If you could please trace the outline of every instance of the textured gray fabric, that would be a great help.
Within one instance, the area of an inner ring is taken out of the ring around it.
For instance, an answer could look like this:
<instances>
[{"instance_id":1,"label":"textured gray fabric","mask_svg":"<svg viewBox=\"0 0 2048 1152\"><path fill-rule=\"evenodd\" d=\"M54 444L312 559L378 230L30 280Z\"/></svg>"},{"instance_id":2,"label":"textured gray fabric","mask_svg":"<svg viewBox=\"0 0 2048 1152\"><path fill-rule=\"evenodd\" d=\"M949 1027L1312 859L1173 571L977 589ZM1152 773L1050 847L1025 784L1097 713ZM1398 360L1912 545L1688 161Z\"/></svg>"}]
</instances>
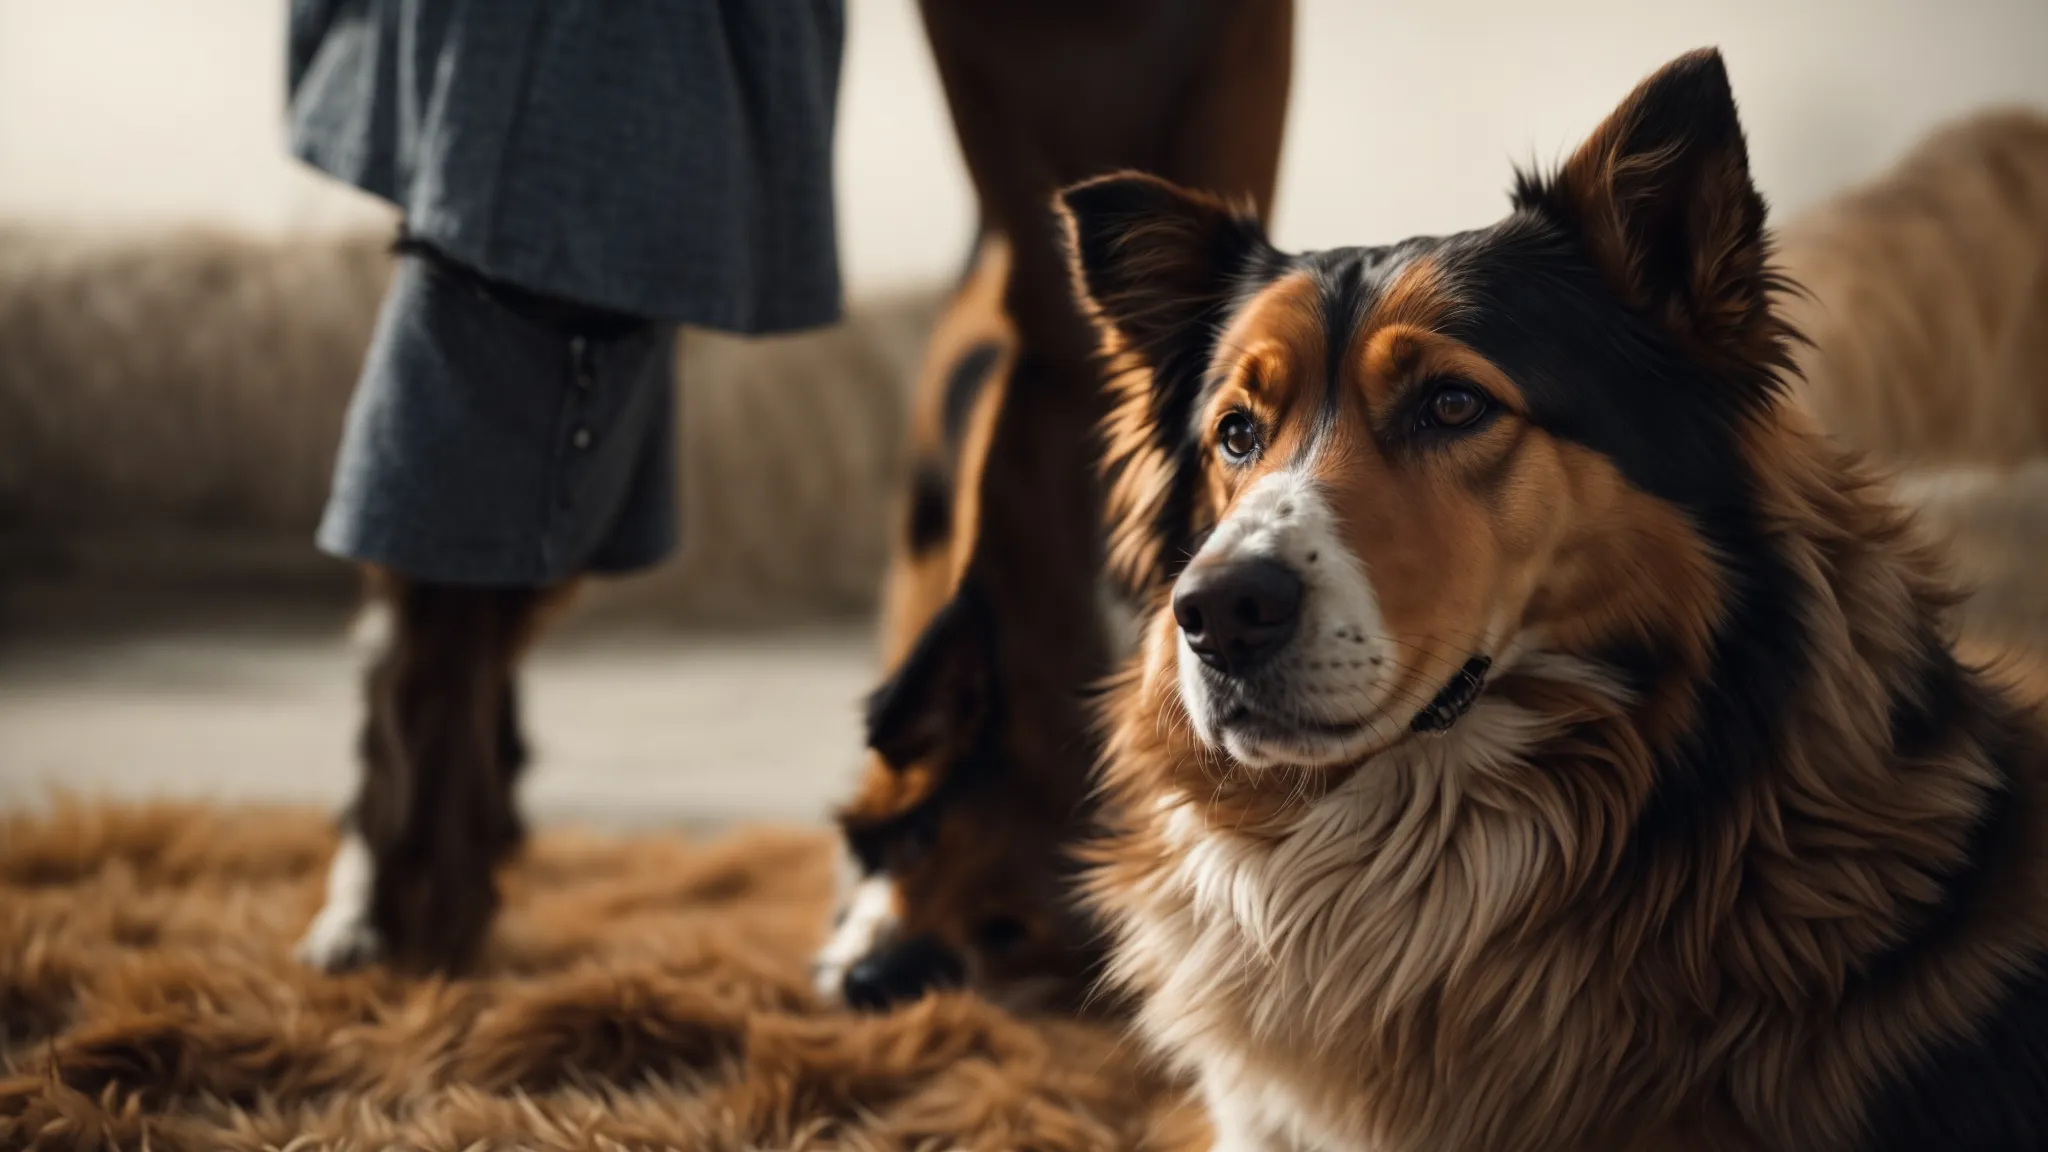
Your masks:
<instances>
[{"instance_id":1,"label":"textured gray fabric","mask_svg":"<svg viewBox=\"0 0 2048 1152\"><path fill-rule=\"evenodd\" d=\"M411 233L490 277L581 303L737 332L781 331L830 323L841 309L832 190L832 134L844 27L843 0L292 0L289 35L290 129L295 155L401 207Z\"/></svg>"},{"instance_id":2,"label":"textured gray fabric","mask_svg":"<svg viewBox=\"0 0 2048 1152\"><path fill-rule=\"evenodd\" d=\"M436 582L531 585L652 565L674 547L673 341L677 322L755 334L832 323L840 312L830 149L843 34L843 0L292 0L288 53L292 148L299 157L402 208L409 237L438 256L401 260L350 408L319 543L326 550ZM516 290L613 313L598 332L561 319L577 309L527 307Z\"/></svg>"},{"instance_id":3,"label":"textured gray fabric","mask_svg":"<svg viewBox=\"0 0 2048 1152\"><path fill-rule=\"evenodd\" d=\"M587 332L546 323L512 309L477 281L421 257L407 256L398 263L352 403L317 543L331 553L388 567L415 579L457 584L548 585L583 572L618 573L650 566L676 544L673 428L675 325L663 321L615 323Z\"/></svg>"}]
</instances>

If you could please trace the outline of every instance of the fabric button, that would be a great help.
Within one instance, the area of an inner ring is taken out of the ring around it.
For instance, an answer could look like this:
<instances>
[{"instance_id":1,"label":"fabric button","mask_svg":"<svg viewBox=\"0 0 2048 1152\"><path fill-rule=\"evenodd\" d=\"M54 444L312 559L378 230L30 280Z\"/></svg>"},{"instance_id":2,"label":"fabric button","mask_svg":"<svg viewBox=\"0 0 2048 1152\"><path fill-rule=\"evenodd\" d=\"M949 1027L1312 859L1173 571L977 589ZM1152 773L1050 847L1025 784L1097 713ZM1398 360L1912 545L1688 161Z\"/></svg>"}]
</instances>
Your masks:
<instances>
[{"instance_id":1,"label":"fabric button","mask_svg":"<svg viewBox=\"0 0 2048 1152\"><path fill-rule=\"evenodd\" d=\"M586 427L579 427L572 433L572 443L577 450L587 450L591 445L593 438L591 431Z\"/></svg>"},{"instance_id":2,"label":"fabric button","mask_svg":"<svg viewBox=\"0 0 2048 1152\"><path fill-rule=\"evenodd\" d=\"M589 358L587 340L582 334L570 337L569 343L574 387L581 392L588 392L595 386Z\"/></svg>"}]
</instances>

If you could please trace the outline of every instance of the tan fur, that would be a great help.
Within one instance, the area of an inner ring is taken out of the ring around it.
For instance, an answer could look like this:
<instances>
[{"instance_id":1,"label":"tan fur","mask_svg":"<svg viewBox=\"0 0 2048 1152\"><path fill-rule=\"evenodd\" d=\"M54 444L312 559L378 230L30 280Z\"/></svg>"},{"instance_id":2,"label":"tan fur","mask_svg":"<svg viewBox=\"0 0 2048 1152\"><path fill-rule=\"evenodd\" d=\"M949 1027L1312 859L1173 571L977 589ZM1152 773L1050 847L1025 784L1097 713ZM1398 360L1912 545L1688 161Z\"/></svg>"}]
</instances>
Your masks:
<instances>
[{"instance_id":1,"label":"tan fur","mask_svg":"<svg viewBox=\"0 0 2048 1152\"><path fill-rule=\"evenodd\" d=\"M857 1017L816 1008L801 971L829 897L832 846L822 834L759 831L695 846L671 835L619 840L562 832L541 836L504 875L507 902L477 978L455 983L371 971L339 978L314 974L292 961L289 941L315 905L333 836L323 815L298 811L63 806L47 818L15 817L0 824L0 1148L46 1150L144 1147L164 1152L270 1149L686 1149L1013 1150L1199 1149L1205 1137L1199 1116L1139 1067L1114 1031L1052 1019L1022 1020L966 996L940 996L888 1016Z\"/></svg>"}]
</instances>

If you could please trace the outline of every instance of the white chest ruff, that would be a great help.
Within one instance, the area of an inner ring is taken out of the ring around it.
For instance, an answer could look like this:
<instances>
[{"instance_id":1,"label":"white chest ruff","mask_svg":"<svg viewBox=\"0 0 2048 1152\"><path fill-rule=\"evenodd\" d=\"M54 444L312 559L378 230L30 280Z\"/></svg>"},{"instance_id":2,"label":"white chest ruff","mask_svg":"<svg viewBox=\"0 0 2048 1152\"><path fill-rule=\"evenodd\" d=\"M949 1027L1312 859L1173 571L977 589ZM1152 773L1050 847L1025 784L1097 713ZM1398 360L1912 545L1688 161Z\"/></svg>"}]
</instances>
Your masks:
<instances>
[{"instance_id":1,"label":"white chest ruff","mask_svg":"<svg viewBox=\"0 0 2048 1152\"><path fill-rule=\"evenodd\" d=\"M1509 818L1474 815L1466 792L1516 765L1547 727L1541 717L1488 697L1441 738L1408 741L1364 767L1328 795L1308 804L1281 836L1253 836L1207 823L1200 796L1168 797L1151 815L1169 851L1144 890L1121 902L1115 967L1143 993L1139 1025L1148 1040L1200 1077L1218 1124L1243 1123L1308 1149L1370 1148L1362 1093L1336 1100L1327 1093L1332 1067L1364 1067L1377 1020L1426 988L1432 975L1457 963L1458 953L1489 932L1489 913L1527 900L1551 866L1547 842Z\"/></svg>"}]
</instances>

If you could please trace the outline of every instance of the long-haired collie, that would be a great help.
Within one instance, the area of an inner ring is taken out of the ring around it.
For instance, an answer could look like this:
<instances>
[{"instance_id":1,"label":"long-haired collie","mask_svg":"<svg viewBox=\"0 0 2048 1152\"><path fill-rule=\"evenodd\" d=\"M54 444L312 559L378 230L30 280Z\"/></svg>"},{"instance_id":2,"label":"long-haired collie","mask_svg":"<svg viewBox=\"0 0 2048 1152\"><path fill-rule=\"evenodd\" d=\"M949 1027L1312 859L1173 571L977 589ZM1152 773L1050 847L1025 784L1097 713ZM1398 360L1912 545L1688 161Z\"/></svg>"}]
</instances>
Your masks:
<instances>
[{"instance_id":1,"label":"long-haired collie","mask_svg":"<svg viewBox=\"0 0 2048 1152\"><path fill-rule=\"evenodd\" d=\"M1114 560L1154 595L1143 642L1107 707L1106 785L1114 823L1090 891L1110 923L1113 977L1140 998L1141 1032L1196 1075L1224 1147L1446 1151L2048 1149L2048 741L2040 715L1952 649L1949 588L1872 479L1785 400L1790 342L1725 67L1711 50L1682 57L1644 82L1555 175L1519 179L1507 219L1476 232L1299 255L1276 252L1247 213L1144 176L1098 178L1062 195L1077 283L1122 374L1107 434Z\"/></svg>"}]
</instances>

